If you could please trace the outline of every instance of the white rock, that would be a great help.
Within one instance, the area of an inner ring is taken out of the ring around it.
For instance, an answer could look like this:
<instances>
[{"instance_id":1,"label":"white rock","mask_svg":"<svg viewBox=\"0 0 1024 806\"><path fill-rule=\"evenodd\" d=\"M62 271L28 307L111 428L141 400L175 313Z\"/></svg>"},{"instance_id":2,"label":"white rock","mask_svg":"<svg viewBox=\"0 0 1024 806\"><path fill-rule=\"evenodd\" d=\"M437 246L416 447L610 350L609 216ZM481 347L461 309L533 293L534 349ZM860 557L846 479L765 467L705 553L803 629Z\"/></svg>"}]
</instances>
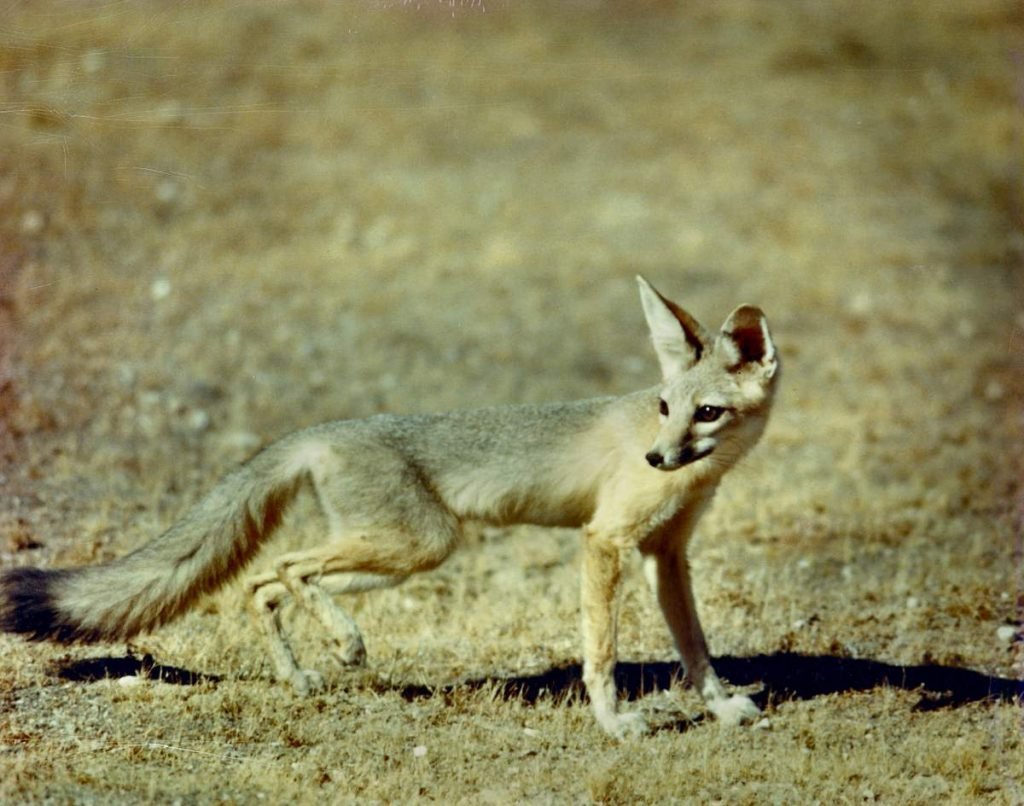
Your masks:
<instances>
[{"instance_id":1,"label":"white rock","mask_svg":"<svg viewBox=\"0 0 1024 806\"><path fill-rule=\"evenodd\" d=\"M22 215L20 223L22 232L28 235L32 235L40 233L45 225L45 218L43 214L36 210L29 210Z\"/></svg>"},{"instance_id":2,"label":"white rock","mask_svg":"<svg viewBox=\"0 0 1024 806\"><path fill-rule=\"evenodd\" d=\"M958 335L964 339L971 339L977 334L977 326L970 320L965 318L958 321L956 325Z\"/></svg>"},{"instance_id":3,"label":"white rock","mask_svg":"<svg viewBox=\"0 0 1024 806\"><path fill-rule=\"evenodd\" d=\"M165 204L168 204L176 200L180 194L180 188L177 182L171 179L166 179L156 184L155 193L157 200Z\"/></svg>"},{"instance_id":4,"label":"white rock","mask_svg":"<svg viewBox=\"0 0 1024 806\"><path fill-rule=\"evenodd\" d=\"M1001 382L995 379L991 379L986 385L984 389L984 395L987 400L992 401L997 401L1002 399L1005 394L1005 388Z\"/></svg>"},{"instance_id":5,"label":"white rock","mask_svg":"<svg viewBox=\"0 0 1024 806\"><path fill-rule=\"evenodd\" d=\"M117 683L121 686L127 688L140 686L145 682L144 678L133 675L129 675L118 678Z\"/></svg>"},{"instance_id":6,"label":"white rock","mask_svg":"<svg viewBox=\"0 0 1024 806\"><path fill-rule=\"evenodd\" d=\"M1001 642L1008 644L1013 642L1017 635L1017 627L1010 625L1002 625L997 628L996 632L997 636Z\"/></svg>"},{"instance_id":7,"label":"white rock","mask_svg":"<svg viewBox=\"0 0 1024 806\"><path fill-rule=\"evenodd\" d=\"M261 445L262 440L257 434L247 431L232 431L224 434L219 440L223 449L241 452L248 452L253 451Z\"/></svg>"},{"instance_id":8,"label":"white rock","mask_svg":"<svg viewBox=\"0 0 1024 806\"><path fill-rule=\"evenodd\" d=\"M150 290L151 298L155 301L160 301L167 298L170 294L172 289L171 282L166 278L162 277L155 280L151 286Z\"/></svg>"},{"instance_id":9,"label":"white rock","mask_svg":"<svg viewBox=\"0 0 1024 806\"><path fill-rule=\"evenodd\" d=\"M202 433L209 429L211 422L210 416L205 410L199 409L195 409L190 412L187 419L188 428L195 433Z\"/></svg>"},{"instance_id":10,"label":"white rock","mask_svg":"<svg viewBox=\"0 0 1024 806\"><path fill-rule=\"evenodd\" d=\"M852 314L860 316L865 316L871 313L875 307L874 300L869 292L865 291L859 291L851 297L848 303L848 309Z\"/></svg>"},{"instance_id":11,"label":"white rock","mask_svg":"<svg viewBox=\"0 0 1024 806\"><path fill-rule=\"evenodd\" d=\"M94 75L100 72L105 65L106 59L104 51L99 49L90 49L84 53L81 59L81 65L84 72L90 75Z\"/></svg>"}]
</instances>

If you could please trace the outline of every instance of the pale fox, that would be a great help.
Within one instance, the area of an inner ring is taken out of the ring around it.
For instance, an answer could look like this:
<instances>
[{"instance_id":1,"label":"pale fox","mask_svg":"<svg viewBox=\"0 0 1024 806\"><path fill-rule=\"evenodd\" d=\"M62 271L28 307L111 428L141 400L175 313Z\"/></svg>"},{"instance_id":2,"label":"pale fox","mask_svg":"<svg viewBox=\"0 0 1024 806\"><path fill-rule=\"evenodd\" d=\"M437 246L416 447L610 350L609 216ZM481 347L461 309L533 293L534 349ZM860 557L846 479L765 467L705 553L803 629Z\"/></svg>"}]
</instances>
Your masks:
<instances>
[{"instance_id":1,"label":"pale fox","mask_svg":"<svg viewBox=\"0 0 1024 806\"><path fill-rule=\"evenodd\" d=\"M15 568L0 575L0 629L63 642L125 639L174 619L239 573L280 524L286 508L303 488L312 488L325 514L327 533L320 547L282 555L272 571L248 580L250 610L266 641L275 675L303 694L323 685L319 673L298 668L279 618L280 605L290 598L323 626L338 661L360 663L366 655L359 628L331 596L398 584L410 574L435 568L455 549L465 520L582 528L582 584L583 679L598 723L615 738L646 729L640 714L619 712L614 683L617 604L624 551L638 549L691 681L719 720L733 724L756 717L758 709L748 697L728 693L713 670L693 599L686 551L694 526L710 502L722 476L757 442L766 424L780 365L764 313L748 304L736 308L713 337L694 318L638 277L643 308L662 373L661 385L628 395L545 405L520 405L412 416L379 415L368 419L333 422L299 431L269 446L227 477L164 534L122 558L98 566L55 570Z\"/></svg>"}]
</instances>

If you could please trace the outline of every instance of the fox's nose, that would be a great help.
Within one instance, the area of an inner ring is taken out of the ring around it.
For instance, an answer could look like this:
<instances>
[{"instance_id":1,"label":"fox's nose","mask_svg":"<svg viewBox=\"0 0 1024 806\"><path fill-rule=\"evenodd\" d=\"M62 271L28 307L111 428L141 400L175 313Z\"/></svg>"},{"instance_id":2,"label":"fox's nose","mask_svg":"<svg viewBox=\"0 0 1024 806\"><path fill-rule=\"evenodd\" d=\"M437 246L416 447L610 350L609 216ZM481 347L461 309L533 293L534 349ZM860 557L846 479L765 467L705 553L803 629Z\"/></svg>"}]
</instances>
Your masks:
<instances>
[{"instance_id":1,"label":"fox's nose","mask_svg":"<svg viewBox=\"0 0 1024 806\"><path fill-rule=\"evenodd\" d=\"M658 468L664 463L664 457L659 452L651 451L644 456L651 467Z\"/></svg>"}]
</instances>

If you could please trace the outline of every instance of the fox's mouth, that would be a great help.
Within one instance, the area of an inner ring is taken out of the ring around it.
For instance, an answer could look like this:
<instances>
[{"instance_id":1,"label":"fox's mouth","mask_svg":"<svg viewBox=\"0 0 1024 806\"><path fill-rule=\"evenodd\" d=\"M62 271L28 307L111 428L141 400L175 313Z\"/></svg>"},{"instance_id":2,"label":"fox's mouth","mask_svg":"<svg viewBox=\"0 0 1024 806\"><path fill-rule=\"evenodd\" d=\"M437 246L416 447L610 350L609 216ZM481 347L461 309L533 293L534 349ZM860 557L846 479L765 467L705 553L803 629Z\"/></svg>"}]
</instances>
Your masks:
<instances>
[{"instance_id":1,"label":"fox's mouth","mask_svg":"<svg viewBox=\"0 0 1024 806\"><path fill-rule=\"evenodd\" d=\"M713 453L715 447L714 443L698 447L691 442L681 447L677 457L667 457L657 451L652 450L645 455L647 461L653 468L668 472L694 463Z\"/></svg>"},{"instance_id":2,"label":"fox's mouth","mask_svg":"<svg viewBox=\"0 0 1024 806\"><path fill-rule=\"evenodd\" d=\"M707 445L702 448L698 448L693 445L688 445L684 446L680 454L679 465L681 467L695 462L709 455L713 452L715 446L713 445Z\"/></svg>"}]
</instances>

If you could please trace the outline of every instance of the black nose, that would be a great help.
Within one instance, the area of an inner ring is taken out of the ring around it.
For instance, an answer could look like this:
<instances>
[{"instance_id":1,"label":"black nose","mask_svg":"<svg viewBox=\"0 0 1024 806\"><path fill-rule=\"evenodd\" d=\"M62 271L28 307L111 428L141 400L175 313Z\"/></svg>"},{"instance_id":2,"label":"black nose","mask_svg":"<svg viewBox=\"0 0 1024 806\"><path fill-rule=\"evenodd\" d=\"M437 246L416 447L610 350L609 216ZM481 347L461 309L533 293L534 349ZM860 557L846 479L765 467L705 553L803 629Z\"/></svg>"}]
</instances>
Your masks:
<instances>
[{"instance_id":1,"label":"black nose","mask_svg":"<svg viewBox=\"0 0 1024 806\"><path fill-rule=\"evenodd\" d=\"M645 457L647 461L652 467L657 468L663 464L665 458L660 453L653 451L646 453Z\"/></svg>"}]
</instances>

